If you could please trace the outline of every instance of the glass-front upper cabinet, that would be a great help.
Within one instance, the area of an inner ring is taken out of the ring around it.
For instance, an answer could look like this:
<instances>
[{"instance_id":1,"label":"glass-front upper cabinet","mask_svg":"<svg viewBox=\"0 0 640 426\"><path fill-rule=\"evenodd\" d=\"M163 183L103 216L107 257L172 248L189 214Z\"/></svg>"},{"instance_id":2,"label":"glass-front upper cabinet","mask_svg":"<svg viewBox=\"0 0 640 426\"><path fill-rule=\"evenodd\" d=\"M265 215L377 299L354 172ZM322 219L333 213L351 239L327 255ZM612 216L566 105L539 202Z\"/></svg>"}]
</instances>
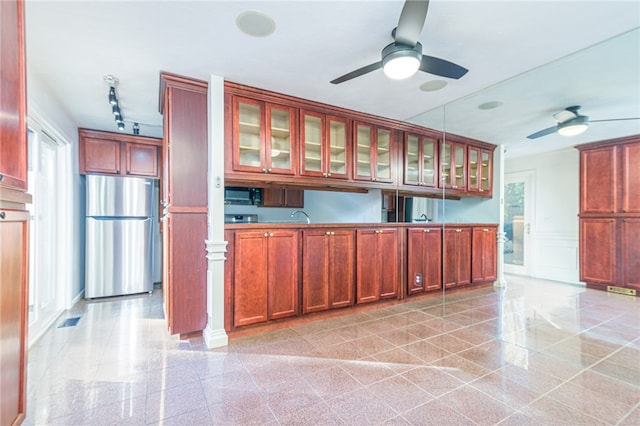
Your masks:
<instances>
[{"instance_id":1,"label":"glass-front upper cabinet","mask_svg":"<svg viewBox=\"0 0 640 426\"><path fill-rule=\"evenodd\" d=\"M245 98L235 97L233 103L234 112L233 153L233 169L239 171L284 174L294 174L294 146L292 142L294 138L295 109Z\"/></svg>"},{"instance_id":2,"label":"glass-front upper cabinet","mask_svg":"<svg viewBox=\"0 0 640 426\"><path fill-rule=\"evenodd\" d=\"M361 180L366 180L378 182L393 182L392 163L392 145L393 143L391 130L363 123L354 123L355 130L354 133L355 143L355 156L354 179Z\"/></svg>"},{"instance_id":3,"label":"glass-front upper cabinet","mask_svg":"<svg viewBox=\"0 0 640 426\"><path fill-rule=\"evenodd\" d=\"M405 163L404 184L431 187L437 186L437 139L429 136L411 134L407 133L405 136Z\"/></svg>"},{"instance_id":4,"label":"glass-front upper cabinet","mask_svg":"<svg viewBox=\"0 0 640 426\"><path fill-rule=\"evenodd\" d=\"M470 146L468 148L468 185L467 190L471 192L491 192L492 185L491 175L492 171L491 162L491 152L486 150Z\"/></svg>"},{"instance_id":5,"label":"glass-front upper cabinet","mask_svg":"<svg viewBox=\"0 0 640 426\"><path fill-rule=\"evenodd\" d=\"M466 181L466 145L450 142L445 142L442 144L441 159L441 187L462 190L466 190L467 186Z\"/></svg>"},{"instance_id":6,"label":"glass-front upper cabinet","mask_svg":"<svg viewBox=\"0 0 640 426\"><path fill-rule=\"evenodd\" d=\"M350 144L350 121L346 119L309 111L301 111L301 175L347 179L349 178L350 154L349 150Z\"/></svg>"}]
</instances>

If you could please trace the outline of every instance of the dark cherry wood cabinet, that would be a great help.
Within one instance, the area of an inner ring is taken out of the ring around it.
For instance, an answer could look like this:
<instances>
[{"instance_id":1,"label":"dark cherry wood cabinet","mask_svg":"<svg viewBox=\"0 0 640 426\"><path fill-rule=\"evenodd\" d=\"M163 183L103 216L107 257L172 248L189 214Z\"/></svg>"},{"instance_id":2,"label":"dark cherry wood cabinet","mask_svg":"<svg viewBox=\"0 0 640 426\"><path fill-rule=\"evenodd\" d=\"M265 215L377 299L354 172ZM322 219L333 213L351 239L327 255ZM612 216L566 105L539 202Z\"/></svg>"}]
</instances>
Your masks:
<instances>
[{"instance_id":1,"label":"dark cherry wood cabinet","mask_svg":"<svg viewBox=\"0 0 640 426\"><path fill-rule=\"evenodd\" d=\"M168 327L171 334L187 335L203 331L207 323L206 291L207 279L206 241L208 233L207 222L208 200L207 180L208 166L208 148L207 83L167 73L160 73L160 111L164 117L163 160L162 173L163 237L164 241L163 260L163 293Z\"/></svg>"},{"instance_id":2,"label":"dark cherry wood cabinet","mask_svg":"<svg viewBox=\"0 0 640 426\"><path fill-rule=\"evenodd\" d=\"M276 207L299 208L304 208L304 191L302 190L285 188L264 188L262 191L262 207Z\"/></svg>"},{"instance_id":3,"label":"dark cherry wood cabinet","mask_svg":"<svg viewBox=\"0 0 640 426\"><path fill-rule=\"evenodd\" d=\"M163 140L154 138L83 129L79 129L79 144L80 174L100 174L134 176L159 178L160 164L159 152Z\"/></svg>"},{"instance_id":4,"label":"dark cherry wood cabinet","mask_svg":"<svg viewBox=\"0 0 640 426\"><path fill-rule=\"evenodd\" d=\"M438 186L439 164L438 158L439 144L439 139L437 134L421 134L405 133L404 140L404 184L408 185L434 188Z\"/></svg>"},{"instance_id":5,"label":"dark cherry wood cabinet","mask_svg":"<svg viewBox=\"0 0 640 426\"><path fill-rule=\"evenodd\" d=\"M302 313L308 313L354 305L355 244L354 231L342 229L302 230Z\"/></svg>"},{"instance_id":6,"label":"dark cherry wood cabinet","mask_svg":"<svg viewBox=\"0 0 640 426\"><path fill-rule=\"evenodd\" d=\"M454 227L450 228L446 227L444 232L443 239L443 283L446 288L456 287L466 285L471 283L471 228L464 227Z\"/></svg>"},{"instance_id":7,"label":"dark cherry wood cabinet","mask_svg":"<svg viewBox=\"0 0 640 426\"><path fill-rule=\"evenodd\" d=\"M409 295L428 291L437 290L442 288L442 228L432 227L427 227L423 228L413 228L407 230L407 291Z\"/></svg>"},{"instance_id":8,"label":"dark cherry wood cabinet","mask_svg":"<svg viewBox=\"0 0 640 426\"><path fill-rule=\"evenodd\" d=\"M580 234L579 240L580 256L580 280L585 282L588 287L599 289L621 289L640 290L640 246L637 242L640 237L640 135L617 139L577 146L580 153Z\"/></svg>"},{"instance_id":9,"label":"dark cherry wood cabinet","mask_svg":"<svg viewBox=\"0 0 640 426\"><path fill-rule=\"evenodd\" d=\"M486 149L476 147L469 145L467 151L468 156L467 173L467 191L471 193L479 193L483 195L487 194L490 196L492 192L492 187L493 163L492 159L493 155L493 151Z\"/></svg>"},{"instance_id":10,"label":"dark cherry wood cabinet","mask_svg":"<svg viewBox=\"0 0 640 426\"><path fill-rule=\"evenodd\" d=\"M353 176L355 180L370 181L384 183L394 183L394 133L391 129L372 124L360 122L354 122L353 126L354 152L354 159Z\"/></svg>"},{"instance_id":11,"label":"dark cherry wood cabinet","mask_svg":"<svg viewBox=\"0 0 640 426\"><path fill-rule=\"evenodd\" d=\"M0 30L0 80L2 84L0 91L0 186L13 188L23 191L27 191L27 159L26 94L25 33L24 4L22 0L16 1L8 0L0 2L0 17L1 21Z\"/></svg>"},{"instance_id":12,"label":"dark cherry wood cabinet","mask_svg":"<svg viewBox=\"0 0 640 426\"><path fill-rule=\"evenodd\" d=\"M617 264L616 260L617 246L617 226L616 219L610 218L588 218L580 220L580 277L581 281L598 284L611 285L615 285Z\"/></svg>"},{"instance_id":13,"label":"dark cherry wood cabinet","mask_svg":"<svg viewBox=\"0 0 640 426\"><path fill-rule=\"evenodd\" d=\"M298 236L298 231L280 230L271 231L236 231L234 238L233 321L235 327L247 325L298 315L298 261L299 257Z\"/></svg>"},{"instance_id":14,"label":"dark cherry wood cabinet","mask_svg":"<svg viewBox=\"0 0 640 426\"><path fill-rule=\"evenodd\" d=\"M497 279L497 229L494 227L472 227L472 247L471 257L472 261L471 268L471 282L475 284L483 282L494 281Z\"/></svg>"},{"instance_id":15,"label":"dark cherry wood cabinet","mask_svg":"<svg viewBox=\"0 0 640 426\"><path fill-rule=\"evenodd\" d=\"M351 140L351 120L319 112L304 110L300 110L300 174L314 177L349 180L351 176L352 163Z\"/></svg>"},{"instance_id":16,"label":"dark cherry wood cabinet","mask_svg":"<svg viewBox=\"0 0 640 426\"><path fill-rule=\"evenodd\" d=\"M466 191L467 185L467 180L466 176L467 170L467 146L461 143L446 141L441 144L440 160L441 172L440 187L450 189L461 191Z\"/></svg>"},{"instance_id":17,"label":"dark cherry wood cabinet","mask_svg":"<svg viewBox=\"0 0 640 426\"><path fill-rule=\"evenodd\" d=\"M33 201L28 193L28 161L26 92L25 43L25 5L23 1L0 1L0 323L0 425L19 425L24 421L27 409L27 350L29 270L29 228L30 214L26 206Z\"/></svg>"},{"instance_id":18,"label":"dark cherry wood cabinet","mask_svg":"<svg viewBox=\"0 0 640 426\"><path fill-rule=\"evenodd\" d=\"M373 302L381 299L397 297L398 291L398 272L399 268L398 255L398 229L385 227L387 228L356 229L356 303L362 303Z\"/></svg>"}]
</instances>

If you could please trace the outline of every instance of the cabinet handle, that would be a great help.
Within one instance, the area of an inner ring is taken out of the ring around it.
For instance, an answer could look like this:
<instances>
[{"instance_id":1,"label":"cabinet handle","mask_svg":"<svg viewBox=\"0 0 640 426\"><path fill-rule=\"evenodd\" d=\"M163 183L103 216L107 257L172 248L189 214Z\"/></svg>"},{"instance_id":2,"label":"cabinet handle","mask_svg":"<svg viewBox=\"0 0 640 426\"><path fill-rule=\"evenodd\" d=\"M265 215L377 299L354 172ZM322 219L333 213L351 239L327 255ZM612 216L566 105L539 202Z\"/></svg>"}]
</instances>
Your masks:
<instances>
[{"instance_id":1,"label":"cabinet handle","mask_svg":"<svg viewBox=\"0 0 640 426\"><path fill-rule=\"evenodd\" d=\"M268 170L269 174L272 170L270 167Z\"/></svg>"},{"instance_id":2,"label":"cabinet handle","mask_svg":"<svg viewBox=\"0 0 640 426\"><path fill-rule=\"evenodd\" d=\"M423 229L424 234L425 233L429 233L430 231L430 229Z\"/></svg>"},{"instance_id":3,"label":"cabinet handle","mask_svg":"<svg viewBox=\"0 0 640 426\"><path fill-rule=\"evenodd\" d=\"M487 228L483 229L484 232L489 232L489 229L485 229Z\"/></svg>"},{"instance_id":4,"label":"cabinet handle","mask_svg":"<svg viewBox=\"0 0 640 426\"><path fill-rule=\"evenodd\" d=\"M380 231L379 230L375 230L375 234L379 234Z\"/></svg>"},{"instance_id":5,"label":"cabinet handle","mask_svg":"<svg viewBox=\"0 0 640 426\"><path fill-rule=\"evenodd\" d=\"M331 176L331 173L328 173L327 176Z\"/></svg>"},{"instance_id":6,"label":"cabinet handle","mask_svg":"<svg viewBox=\"0 0 640 426\"><path fill-rule=\"evenodd\" d=\"M262 171L264 173L268 172L267 171L266 168L263 168Z\"/></svg>"},{"instance_id":7,"label":"cabinet handle","mask_svg":"<svg viewBox=\"0 0 640 426\"><path fill-rule=\"evenodd\" d=\"M272 233L270 233L269 236L272 237L275 235Z\"/></svg>"},{"instance_id":8,"label":"cabinet handle","mask_svg":"<svg viewBox=\"0 0 640 426\"><path fill-rule=\"evenodd\" d=\"M264 237L268 237L268 233L264 233L264 235L263 233Z\"/></svg>"},{"instance_id":9,"label":"cabinet handle","mask_svg":"<svg viewBox=\"0 0 640 426\"><path fill-rule=\"evenodd\" d=\"M332 234L328 231L326 231L326 235L330 235Z\"/></svg>"},{"instance_id":10,"label":"cabinet handle","mask_svg":"<svg viewBox=\"0 0 640 426\"><path fill-rule=\"evenodd\" d=\"M0 219L5 219L6 215L6 212L2 211L1 213L0 211Z\"/></svg>"},{"instance_id":11,"label":"cabinet handle","mask_svg":"<svg viewBox=\"0 0 640 426\"><path fill-rule=\"evenodd\" d=\"M456 229L457 234L458 233L461 233L463 231L460 229Z\"/></svg>"},{"instance_id":12,"label":"cabinet handle","mask_svg":"<svg viewBox=\"0 0 640 426\"><path fill-rule=\"evenodd\" d=\"M485 190L481 188L480 187L479 192L483 192Z\"/></svg>"},{"instance_id":13,"label":"cabinet handle","mask_svg":"<svg viewBox=\"0 0 640 426\"><path fill-rule=\"evenodd\" d=\"M335 232L331 232L332 237L334 234L335 236Z\"/></svg>"}]
</instances>

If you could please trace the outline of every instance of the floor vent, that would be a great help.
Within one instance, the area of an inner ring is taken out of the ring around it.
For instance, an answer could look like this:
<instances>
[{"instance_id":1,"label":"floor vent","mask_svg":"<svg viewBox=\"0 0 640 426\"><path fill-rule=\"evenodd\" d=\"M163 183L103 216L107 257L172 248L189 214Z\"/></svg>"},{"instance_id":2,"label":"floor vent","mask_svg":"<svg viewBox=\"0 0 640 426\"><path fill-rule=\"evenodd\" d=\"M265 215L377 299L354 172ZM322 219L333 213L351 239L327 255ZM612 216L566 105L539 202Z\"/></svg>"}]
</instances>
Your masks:
<instances>
[{"instance_id":1,"label":"floor vent","mask_svg":"<svg viewBox=\"0 0 640 426\"><path fill-rule=\"evenodd\" d=\"M636 290L634 289L624 288L613 286L607 286L607 291L609 292L622 294L632 296L636 296Z\"/></svg>"},{"instance_id":2,"label":"floor vent","mask_svg":"<svg viewBox=\"0 0 640 426\"><path fill-rule=\"evenodd\" d=\"M80 317L72 317L74 318L69 318L67 319L60 325L57 327L60 328L67 327L76 326L78 322L80 319Z\"/></svg>"}]
</instances>

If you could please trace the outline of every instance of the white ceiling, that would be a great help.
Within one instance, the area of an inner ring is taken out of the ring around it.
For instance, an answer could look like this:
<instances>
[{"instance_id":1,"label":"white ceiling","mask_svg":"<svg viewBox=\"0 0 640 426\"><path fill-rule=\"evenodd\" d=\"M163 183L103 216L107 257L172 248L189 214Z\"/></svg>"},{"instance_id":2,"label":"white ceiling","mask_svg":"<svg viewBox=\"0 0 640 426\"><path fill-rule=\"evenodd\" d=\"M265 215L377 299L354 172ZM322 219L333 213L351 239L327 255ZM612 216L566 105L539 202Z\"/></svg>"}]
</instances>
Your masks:
<instances>
[{"instance_id":1,"label":"white ceiling","mask_svg":"<svg viewBox=\"0 0 640 426\"><path fill-rule=\"evenodd\" d=\"M27 62L29 76L42 81L79 127L117 131L107 99L108 88L102 78L109 73L119 79L118 94L129 134L132 121L140 122L142 135L160 136L162 119L158 111L159 72L166 71L205 80L213 73L231 81L395 119L406 120L438 128L442 127L443 107L447 131L508 146L508 155L523 155L608 138L640 133L640 121L593 124L584 135L570 139L552 135L530 142L525 136L555 124L551 114L571 105L582 105L581 113L596 119L640 116L640 1L481 1L431 0L421 40L424 53L446 59L470 69L468 74L437 92L421 92L420 84L441 78L421 72L405 81L391 81L380 70L335 86L329 81L352 70L380 60L380 50L391 41L390 32L396 25L404 1L60 1L26 0ZM276 21L276 30L270 37L258 38L243 34L234 23L238 14L250 10L262 11ZM494 100L505 103L501 108L489 111L477 110L477 104Z\"/></svg>"}]
</instances>

